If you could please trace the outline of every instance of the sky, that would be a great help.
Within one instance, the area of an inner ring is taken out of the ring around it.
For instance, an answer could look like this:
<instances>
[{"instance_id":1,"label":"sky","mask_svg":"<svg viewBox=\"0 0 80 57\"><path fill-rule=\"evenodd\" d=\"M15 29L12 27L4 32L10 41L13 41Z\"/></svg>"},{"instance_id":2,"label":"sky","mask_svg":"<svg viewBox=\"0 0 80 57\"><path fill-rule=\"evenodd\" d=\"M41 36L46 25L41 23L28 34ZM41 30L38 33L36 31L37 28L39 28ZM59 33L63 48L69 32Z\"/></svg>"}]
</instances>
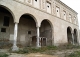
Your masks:
<instances>
[{"instance_id":1,"label":"sky","mask_svg":"<svg viewBox=\"0 0 80 57\"><path fill-rule=\"evenodd\" d=\"M79 27L80 30L80 0L60 0L67 5L78 13L78 17Z\"/></svg>"}]
</instances>

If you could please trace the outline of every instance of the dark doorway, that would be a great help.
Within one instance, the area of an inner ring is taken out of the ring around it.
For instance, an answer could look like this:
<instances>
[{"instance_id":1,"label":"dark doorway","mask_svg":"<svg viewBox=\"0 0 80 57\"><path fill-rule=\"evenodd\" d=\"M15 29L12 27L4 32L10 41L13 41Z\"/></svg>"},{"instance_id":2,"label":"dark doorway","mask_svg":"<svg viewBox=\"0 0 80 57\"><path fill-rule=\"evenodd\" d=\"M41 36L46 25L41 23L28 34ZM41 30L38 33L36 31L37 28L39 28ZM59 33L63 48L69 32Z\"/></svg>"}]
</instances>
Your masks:
<instances>
[{"instance_id":1,"label":"dark doorway","mask_svg":"<svg viewBox=\"0 0 80 57\"><path fill-rule=\"evenodd\" d=\"M77 31L78 30L74 29L74 44L77 44Z\"/></svg>"},{"instance_id":2,"label":"dark doorway","mask_svg":"<svg viewBox=\"0 0 80 57\"><path fill-rule=\"evenodd\" d=\"M47 20L43 20L41 24L40 31L40 36L42 39L41 38L42 44L42 46L46 46L44 45L51 46L52 44L52 30L50 22ZM47 39L47 40L46 41L46 39ZM43 40L43 41L42 42L42 40Z\"/></svg>"},{"instance_id":3,"label":"dark doorway","mask_svg":"<svg viewBox=\"0 0 80 57\"><path fill-rule=\"evenodd\" d=\"M69 26L67 29L67 33L68 43L71 44L72 44L73 41L72 40L71 28Z\"/></svg>"}]
</instances>

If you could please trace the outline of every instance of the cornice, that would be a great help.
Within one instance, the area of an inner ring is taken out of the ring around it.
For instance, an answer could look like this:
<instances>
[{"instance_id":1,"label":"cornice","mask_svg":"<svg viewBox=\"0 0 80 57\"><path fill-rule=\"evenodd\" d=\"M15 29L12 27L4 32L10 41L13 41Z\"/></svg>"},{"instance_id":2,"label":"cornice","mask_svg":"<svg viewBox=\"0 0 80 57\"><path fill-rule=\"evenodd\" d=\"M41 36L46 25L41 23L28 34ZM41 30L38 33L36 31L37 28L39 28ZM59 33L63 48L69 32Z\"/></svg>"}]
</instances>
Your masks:
<instances>
[{"instance_id":1,"label":"cornice","mask_svg":"<svg viewBox=\"0 0 80 57\"><path fill-rule=\"evenodd\" d=\"M65 4L61 1L59 0L54 0L56 1L68 9L73 12L77 14L79 14L77 12Z\"/></svg>"}]
</instances>

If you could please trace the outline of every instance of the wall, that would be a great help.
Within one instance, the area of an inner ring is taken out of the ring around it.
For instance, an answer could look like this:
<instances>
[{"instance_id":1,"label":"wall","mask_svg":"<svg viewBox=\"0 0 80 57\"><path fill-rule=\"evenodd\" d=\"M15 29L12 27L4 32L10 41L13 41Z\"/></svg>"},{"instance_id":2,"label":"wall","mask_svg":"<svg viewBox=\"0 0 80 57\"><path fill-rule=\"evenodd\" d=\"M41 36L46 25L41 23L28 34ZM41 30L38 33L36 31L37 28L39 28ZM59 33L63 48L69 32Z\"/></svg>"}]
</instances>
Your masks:
<instances>
[{"instance_id":1,"label":"wall","mask_svg":"<svg viewBox=\"0 0 80 57\"><path fill-rule=\"evenodd\" d=\"M14 25L12 16L9 14L1 13L0 11L0 39L3 39L13 41L14 28ZM10 17L9 27L5 26L3 26L4 16L6 16ZM6 28L6 32L1 32L1 28Z\"/></svg>"},{"instance_id":2,"label":"wall","mask_svg":"<svg viewBox=\"0 0 80 57\"><path fill-rule=\"evenodd\" d=\"M44 20L44 19L48 19L50 22L52 24L51 27L52 27L52 43L54 45L64 44L67 43L67 27L70 26L72 28L73 31L75 27L77 29L78 32L79 27L78 27L79 26L69 22L70 22L63 19L55 16L56 16L52 15L44 11L37 9L36 8L32 7L31 6L25 5L19 2L19 3L15 1L12 0L6 1L6 0L1 0L1 2L0 3L1 5L4 5L7 7L14 13L14 16L15 16L15 22L17 22L18 23L21 16L26 13L27 14L27 13L33 15L35 18L34 19L36 21L36 27L41 25L40 24L41 24L42 20ZM66 9L67 11L68 12L68 11L75 15L75 14L70 11L68 9ZM79 39L79 35L78 35L78 39ZM67 17L67 19L69 18ZM16 5L16 8L15 5ZM62 14L62 13L59 13ZM68 15L68 13L67 14ZM61 6L61 5L60 5ZM62 12L62 11L61 11Z\"/></svg>"}]
</instances>

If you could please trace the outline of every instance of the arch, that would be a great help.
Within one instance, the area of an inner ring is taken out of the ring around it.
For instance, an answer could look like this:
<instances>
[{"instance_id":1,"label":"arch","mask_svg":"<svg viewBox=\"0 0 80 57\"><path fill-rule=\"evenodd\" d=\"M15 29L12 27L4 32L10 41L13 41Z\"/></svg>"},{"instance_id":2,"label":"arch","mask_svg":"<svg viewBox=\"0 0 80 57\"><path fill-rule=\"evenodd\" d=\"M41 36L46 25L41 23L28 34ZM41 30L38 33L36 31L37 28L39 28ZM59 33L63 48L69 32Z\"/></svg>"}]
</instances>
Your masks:
<instances>
[{"instance_id":1,"label":"arch","mask_svg":"<svg viewBox=\"0 0 80 57\"><path fill-rule=\"evenodd\" d=\"M15 16L11 9L6 6L2 5L0 5L0 7L2 7L8 11L9 11L13 18L13 19L15 23Z\"/></svg>"},{"instance_id":2,"label":"arch","mask_svg":"<svg viewBox=\"0 0 80 57\"><path fill-rule=\"evenodd\" d=\"M36 18L31 14L26 13L20 16L22 17L19 18L18 31L19 29L18 34L18 42L23 46L36 46L36 35L37 35L36 31L37 27L36 29L37 22ZM24 39L24 40L23 41L23 39Z\"/></svg>"},{"instance_id":3,"label":"arch","mask_svg":"<svg viewBox=\"0 0 80 57\"><path fill-rule=\"evenodd\" d=\"M46 19L44 19L41 21L40 26L41 26L42 21L46 20L47 21L48 21L52 29L53 29L53 26L50 20Z\"/></svg>"},{"instance_id":4,"label":"arch","mask_svg":"<svg viewBox=\"0 0 80 57\"><path fill-rule=\"evenodd\" d=\"M5 5L5 6L4 5L0 5L0 24L2 25L0 26L1 31L0 34L2 34L2 35L0 35L0 39L1 39L1 41L3 41L5 45L5 43L8 43L8 44L6 44L6 46L13 43L12 42L14 39L13 39L14 38L14 19L15 19L14 13L12 11L10 8ZM7 42L2 40L2 39L7 40ZM10 48L11 46L7 47ZM4 31L3 30L4 29ZM4 33L3 32L4 32ZM2 33L3 33L3 34ZM6 36L5 36L6 35Z\"/></svg>"},{"instance_id":5,"label":"arch","mask_svg":"<svg viewBox=\"0 0 80 57\"><path fill-rule=\"evenodd\" d=\"M46 38L47 39L46 43L47 47L49 45L53 45L53 26L50 20L46 19L45 19L41 21L40 26L40 35L43 39ZM45 41L44 39L44 41L43 44ZM42 39L41 40L42 42ZM42 44L42 46L43 46L43 45Z\"/></svg>"},{"instance_id":6,"label":"arch","mask_svg":"<svg viewBox=\"0 0 80 57\"><path fill-rule=\"evenodd\" d=\"M77 35L77 29L74 29L74 43L77 44L77 37L78 33Z\"/></svg>"},{"instance_id":7,"label":"arch","mask_svg":"<svg viewBox=\"0 0 80 57\"><path fill-rule=\"evenodd\" d=\"M28 13L25 13L20 16L19 20L20 22L20 18L24 15L27 15L33 18L36 24L37 27L38 25L38 21L37 20L32 14Z\"/></svg>"},{"instance_id":8,"label":"arch","mask_svg":"<svg viewBox=\"0 0 80 57\"><path fill-rule=\"evenodd\" d=\"M67 28L68 30L69 28L72 34L72 29L69 25Z\"/></svg>"},{"instance_id":9,"label":"arch","mask_svg":"<svg viewBox=\"0 0 80 57\"><path fill-rule=\"evenodd\" d=\"M68 43L71 44L73 43L72 36L72 29L69 25L69 27L67 27L67 35Z\"/></svg>"}]
</instances>

